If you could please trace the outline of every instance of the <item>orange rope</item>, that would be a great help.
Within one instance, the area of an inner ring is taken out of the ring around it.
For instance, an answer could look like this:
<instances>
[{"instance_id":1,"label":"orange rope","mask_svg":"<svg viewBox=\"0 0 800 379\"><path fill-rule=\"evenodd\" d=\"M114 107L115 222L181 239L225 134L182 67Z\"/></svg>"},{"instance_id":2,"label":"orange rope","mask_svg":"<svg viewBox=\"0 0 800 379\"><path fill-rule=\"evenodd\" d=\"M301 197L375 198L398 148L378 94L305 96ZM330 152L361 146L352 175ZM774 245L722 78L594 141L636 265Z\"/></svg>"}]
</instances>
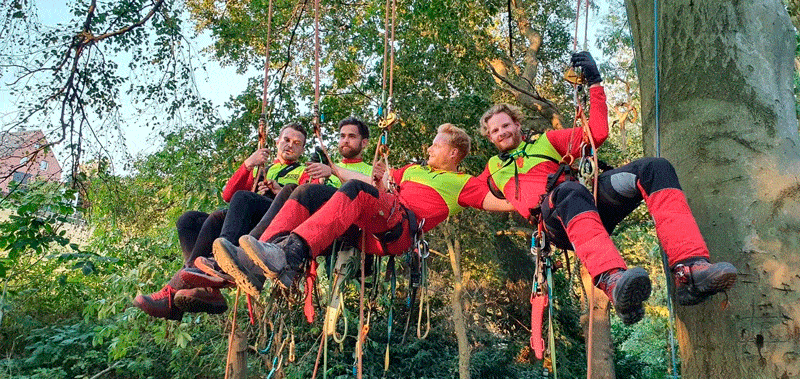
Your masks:
<instances>
[{"instance_id":1,"label":"orange rope","mask_svg":"<svg viewBox=\"0 0 800 379\"><path fill-rule=\"evenodd\" d=\"M365 259L366 237L366 233L362 228L361 249L361 282L359 300L359 336L356 343L357 365L357 378L362 379L363 375L363 346L362 339L366 338L360 334L364 332L364 300L365 268Z\"/></svg>"},{"instance_id":2,"label":"orange rope","mask_svg":"<svg viewBox=\"0 0 800 379\"><path fill-rule=\"evenodd\" d=\"M262 108L261 117L259 121L259 126L258 135L259 133L258 150L262 149L266 144L267 135L266 128L266 120L268 89L269 78L270 56L271 35L272 13L272 0L269 0L268 11L268 17L267 36L265 49L264 80L262 99ZM258 185L259 171L263 169L263 165L260 165L255 168L254 183L251 191L256 192ZM266 181L266 176L263 180Z\"/></svg>"},{"instance_id":3,"label":"orange rope","mask_svg":"<svg viewBox=\"0 0 800 379\"><path fill-rule=\"evenodd\" d=\"M240 290L237 286L237 288L234 305L232 312L232 321L231 332L229 336L228 347L228 351L226 364L225 371L225 379L228 379L230 370L231 360L231 352L234 336L236 329L236 318L238 307L239 298Z\"/></svg>"}]
</instances>

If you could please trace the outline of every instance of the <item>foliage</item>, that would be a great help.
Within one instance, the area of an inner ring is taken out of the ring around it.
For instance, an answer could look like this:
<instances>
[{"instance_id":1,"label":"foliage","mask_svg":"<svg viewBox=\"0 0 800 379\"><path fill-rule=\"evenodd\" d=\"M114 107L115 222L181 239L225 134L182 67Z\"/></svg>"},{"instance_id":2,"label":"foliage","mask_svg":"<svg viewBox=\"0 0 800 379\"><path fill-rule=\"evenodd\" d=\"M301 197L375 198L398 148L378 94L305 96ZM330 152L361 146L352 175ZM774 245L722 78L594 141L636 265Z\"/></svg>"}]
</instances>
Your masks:
<instances>
[{"instance_id":1,"label":"foliage","mask_svg":"<svg viewBox=\"0 0 800 379\"><path fill-rule=\"evenodd\" d=\"M261 112L262 77L252 78L247 90L226 104L235 114L223 123L191 89L191 65L180 57L189 53L182 37L188 25L177 2L165 2L147 26L91 46L99 53L85 59L86 90L95 96L85 106L98 114L81 122L116 118L124 90L132 96L164 144L157 152L128 161L129 176L116 176L105 157L96 158L74 179L83 183L79 193L92 234L88 244L73 247L33 211L53 203L57 219L72 215L72 192L17 193L18 217L0 225L6 232L0 241L18 250L1 262L10 294L3 299L1 372L8 377L89 377L109 368L105 377L146 378L222 377L226 351L225 316L187 315L179 322L152 319L129 305L135 294L156 292L182 264L173 222L186 210L210 211L223 207L219 194L223 183L255 146L254 127ZM394 78L394 106L403 121L389 132L392 165L421 160L436 126L447 121L465 128L473 137L473 154L461 164L464 172L479 173L495 148L475 131L478 117L495 101L512 101L508 92L498 88L483 62L500 57L522 66L523 56L508 57L504 2L476 3L443 0L399 3ZM541 362L533 362L527 347L531 266L526 238L499 235L495 232L527 225L513 216L467 210L452 220L462 249L468 336L474 348L470 369L474 377L539 378L542 374ZM382 4L327 2L322 5L322 93L323 133L328 134L338 120L353 114L370 122L375 137L378 108L386 107L382 83L384 18ZM364 368L366 377L382 377L389 307L393 307L390 378L450 378L456 375L458 356L449 307L453 279L448 260L434 253L430 261L432 330L427 340L414 337L416 308L408 309L408 287L402 279L393 302L386 283L380 283L367 341ZM312 3L275 0L268 106L271 137L283 123L299 120L308 125L313 97ZM240 70L263 69L267 1L217 3L190 1L186 5L197 28L211 32L215 58ZM537 90L569 114L568 88L558 78L568 56L570 10L562 1L523 2L532 26L541 32L545 42L538 56ZM664 373L665 296L655 294L645 323L629 328L614 324L619 377L656 377ZM562 273L556 274L555 314L559 372L564 378L585 376L585 348L578 319L582 311L575 297L577 285ZM270 332L265 319L285 319L296 338L296 361L279 370L288 378L309 378L316 357L319 322L308 326L295 308L268 314L268 304L256 304L257 326L239 325L250 333L250 343L263 349ZM608 36L602 37L604 52L615 64L603 68L612 104L623 102L638 107L635 72L621 16L610 17ZM660 266L649 216L641 208L618 227L614 237L628 261L656 272ZM330 344L328 374L332 377L351 376L358 303L357 285L352 281L345 293L351 331L344 344ZM639 122L632 122L625 131L616 125L601 152L603 159L616 166L642 155ZM141 15L146 3L100 3L91 30L110 30ZM28 41L26 49L41 48L46 40L63 43L41 51L51 60L75 32L66 27L40 33L41 40ZM276 355L275 351L249 356L250 371L265 378ZM433 251L446 252L442 232L435 229L428 236ZM109 58L123 51L132 55L127 72ZM517 33L512 38L517 52L529 42ZM407 316L412 320L406 343L400 343ZM62 84L58 74L39 83ZM86 5L75 4L75 13L85 15ZM662 278L654 280L655 289L665 288ZM247 319L247 311L238 309L238 320ZM41 261L19 272L31 259ZM43 88L31 88L32 93L45 93ZM319 288L327 286L324 273ZM230 307L233 292L227 292Z\"/></svg>"}]
</instances>

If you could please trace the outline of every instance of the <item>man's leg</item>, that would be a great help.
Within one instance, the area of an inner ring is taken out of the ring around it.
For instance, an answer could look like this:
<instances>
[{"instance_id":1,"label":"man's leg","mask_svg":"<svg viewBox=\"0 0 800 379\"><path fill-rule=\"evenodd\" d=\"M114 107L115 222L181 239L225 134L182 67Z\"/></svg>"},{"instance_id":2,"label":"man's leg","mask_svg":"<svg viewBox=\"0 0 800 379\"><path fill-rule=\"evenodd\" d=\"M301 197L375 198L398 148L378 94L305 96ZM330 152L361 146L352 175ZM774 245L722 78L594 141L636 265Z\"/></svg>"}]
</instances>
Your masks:
<instances>
[{"instance_id":1,"label":"man's leg","mask_svg":"<svg viewBox=\"0 0 800 379\"><path fill-rule=\"evenodd\" d=\"M271 241L278 237L285 236L307 219L320 208L336 193L337 189L331 186L315 184L305 184L296 188L282 206L276 203L276 208L271 208L262 219L262 222L267 225L264 232L259 236L259 240L264 241ZM332 213L329 217L333 217Z\"/></svg>"},{"instance_id":2,"label":"man's leg","mask_svg":"<svg viewBox=\"0 0 800 379\"><path fill-rule=\"evenodd\" d=\"M665 158L643 158L621 167L601 174L598 180L598 206L606 228L610 230L634 209L644 200L655 222L656 232L668 258L668 263L673 272L676 285L676 298L681 305L692 305L700 303L713 294L731 288L735 282L737 271L730 263L722 262L711 264L709 260L709 251L692 214L673 167Z\"/></svg>"},{"instance_id":3,"label":"man's leg","mask_svg":"<svg viewBox=\"0 0 800 379\"><path fill-rule=\"evenodd\" d=\"M187 211L180 216L176 222L176 227L180 245L184 260L185 266L191 266L189 259L192 255L192 251L195 245L202 226L209 215L208 213L197 211Z\"/></svg>"},{"instance_id":4,"label":"man's leg","mask_svg":"<svg viewBox=\"0 0 800 379\"><path fill-rule=\"evenodd\" d=\"M223 223L219 237L224 238L237 245L239 237L251 231L259 222L270 207L273 201L266 197L253 192L240 190L233 194L230 202L228 211Z\"/></svg>"},{"instance_id":5,"label":"man's leg","mask_svg":"<svg viewBox=\"0 0 800 379\"><path fill-rule=\"evenodd\" d=\"M272 201L272 202L268 209L259 221L255 227L253 227L249 233L252 237L259 238L263 234L284 205L289 199L293 191L298 188L298 185L293 183L285 185Z\"/></svg>"},{"instance_id":6,"label":"man's leg","mask_svg":"<svg viewBox=\"0 0 800 379\"><path fill-rule=\"evenodd\" d=\"M576 255L583 263L592 277L596 286L604 290L613 304L619 316L625 324L632 324L642 319L644 315L643 302L649 298L652 285L645 269L637 268L627 270L626 265L610 238L602 222L590 192L578 182L568 181L559 185L546 197L541 206L542 214L548 234L552 237L557 246L568 249L565 242L570 242Z\"/></svg>"},{"instance_id":7,"label":"man's leg","mask_svg":"<svg viewBox=\"0 0 800 379\"><path fill-rule=\"evenodd\" d=\"M277 244L261 243L245 235L240 242L247 253L265 272L269 272L278 278L281 284L288 287L307 259L320 255L338 237L354 224L369 232L377 233L389 230L403 220L404 211L400 208L396 196L389 194L381 194L374 186L358 181L349 181L344 185L316 212L291 231L289 237Z\"/></svg>"},{"instance_id":8,"label":"man's leg","mask_svg":"<svg viewBox=\"0 0 800 379\"><path fill-rule=\"evenodd\" d=\"M194 262L197 257L208 257L212 256L212 245L214 240L219 237L226 216L227 210L223 209L214 212L204 221L191 254L186 264L186 267L194 267Z\"/></svg>"}]
</instances>

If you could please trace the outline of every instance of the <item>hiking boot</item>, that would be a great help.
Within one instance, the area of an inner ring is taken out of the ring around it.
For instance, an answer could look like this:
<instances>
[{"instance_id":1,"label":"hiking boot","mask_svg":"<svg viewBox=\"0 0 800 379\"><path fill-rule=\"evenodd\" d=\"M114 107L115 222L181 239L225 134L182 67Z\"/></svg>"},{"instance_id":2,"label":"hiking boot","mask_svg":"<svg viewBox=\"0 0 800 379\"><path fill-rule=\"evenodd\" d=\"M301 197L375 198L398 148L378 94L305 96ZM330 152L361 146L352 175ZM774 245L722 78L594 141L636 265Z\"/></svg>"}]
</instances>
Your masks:
<instances>
[{"instance_id":1,"label":"hiking boot","mask_svg":"<svg viewBox=\"0 0 800 379\"><path fill-rule=\"evenodd\" d=\"M215 260L219 265L228 275L232 276L238 288L242 289L247 294L257 299L259 296L268 275L260 267L255 265L241 249L233 244L225 238L217 238L214 242L212 248Z\"/></svg>"},{"instance_id":2,"label":"hiking boot","mask_svg":"<svg viewBox=\"0 0 800 379\"><path fill-rule=\"evenodd\" d=\"M228 308L225 299L218 288L194 288L178 290L174 296L174 303L179 309L185 312L201 312L213 314L219 314L225 312Z\"/></svg>"},{"instance_id":3,"label":"hiking boot","mask_svg":"<svg viewBox=\"0 0 800 379\"><path fill-rule=\"evenodd\" d=\"M292 234L277 244L262 242L249 235L241 236L239 242L241 247L252 261L264 271L267 277L277 280L281 287L286 288L291 287L297 275L304 271L302 266L308 256L308 249L303 240L295 234Z\"/></svg>"},{"instance_id":4,"label":"hiking boot","mask_svg":"<svg viewBox=\"0 0 800 379\"><path fill-rule=\"evenodd\" d=\"M177 290L168 284L158 291L149 295L138 294L133 301L133 305L139 308L147 314L153 317L179 321L181 320L184 312L175 305L173 300Z\"/></svg>"},{"instance_id":5,"label":"hiking boot","mask_svg":"<svg viewBox=\"0 0 800 379\"><path fill-rule=\"evenodd\" d=\"M722 262L711 264L706 258L695 258L681 262L672 267L672 272L675 285L675 294L678 304L686 306L695 305L701 303L714 294L723 291L730 289L736 282L738 270L730 263L726 262Z\"/></svg>"},{"instance_id":6,"label":"hiking boot","mask_svg":"<svg viewBox=\"0 0 800 379\"><path fill-rule=\"evenodd\" d=\"M172 286L178 290L193 288L209 287L212 288L222 288L228 286L228 282L222 278L214 275L210 275L206 273L199 268L195 267L185 268L178 271L179 278L182 282L182 286Z\"/></svg>"},{"instance_id":7,"label":"hiking boot","mask_svg":"<svg viewBox=\"0 0 800 379\"><path fill-rule=\"evenodd\" d=\"M196 258L194 262L194 266L208 275L220 278L225 281L225 286L222 288L232 287L236 287L235 281L232 276L225 273L219 265L214 258L201 256Z\"/></svg>"},{"instance_id":8,"label":"hiking boot","mask_svg":"<svg viewBox=\"0 0 800 379\"><path fill-rule=\"evenodd\" d=\"M641 320L644 316L644 308L642 303L649 298L651 291L651 283L647 271L642 268L636 267L628 270L620 269L613 269L603 273L598 277L596 286L604 291L614 306L616 312L625 325L631 325Z\"/></svg>"}]
</instances>

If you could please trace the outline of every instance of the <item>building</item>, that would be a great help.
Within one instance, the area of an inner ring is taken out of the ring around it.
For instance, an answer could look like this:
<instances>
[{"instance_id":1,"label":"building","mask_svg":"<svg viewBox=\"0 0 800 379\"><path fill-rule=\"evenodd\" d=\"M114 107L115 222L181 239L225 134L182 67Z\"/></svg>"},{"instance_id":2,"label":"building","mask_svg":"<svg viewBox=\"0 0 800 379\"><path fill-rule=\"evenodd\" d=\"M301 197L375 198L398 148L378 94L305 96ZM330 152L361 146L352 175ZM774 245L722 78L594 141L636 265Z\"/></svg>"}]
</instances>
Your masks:
<instances>
[{"instance_id":1,"label":"building","mask_svg":"<svg viewBox=\"0 0 800 379\"><path fill-rule=\"evenodd\" d=\"M33 180L43 180L57 182L61 180L62 169L51 149L45 149L41 147L47 144L44 134L39 130L11 132L0 132L0 190L4 195L20 184L26 184Z\"/></svg>"}]
</instances>

